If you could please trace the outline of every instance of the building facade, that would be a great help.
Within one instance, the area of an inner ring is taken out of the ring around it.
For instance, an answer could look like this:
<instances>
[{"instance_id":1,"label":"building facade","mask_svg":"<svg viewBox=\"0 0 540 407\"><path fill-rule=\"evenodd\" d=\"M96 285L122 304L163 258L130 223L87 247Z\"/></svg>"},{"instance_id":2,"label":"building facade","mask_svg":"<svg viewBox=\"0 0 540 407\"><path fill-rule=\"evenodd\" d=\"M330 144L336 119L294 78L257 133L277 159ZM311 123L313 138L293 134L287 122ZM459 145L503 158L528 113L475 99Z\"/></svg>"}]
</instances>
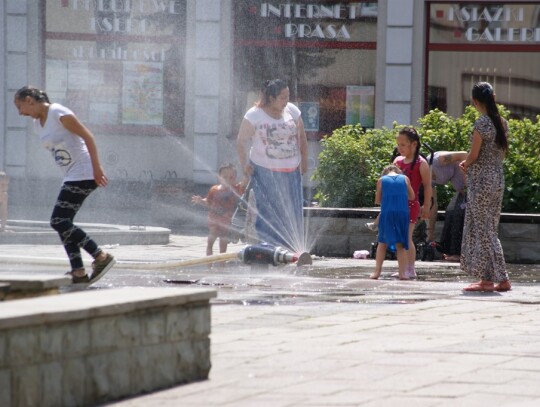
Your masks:
<instances>
[{"instance_id":1,"label":"building facade","mask_svg":"<svg viewBox=\"0 0 540 407\"><path fill-rule=\"evenodd\" d=\"M540 1L438 1L416 0L356 1L300 0L296 1L214 0L7 0L0 3L0 94L4 103L0 105L0 168L9 174L13 192L31 183L34 198L50 188L41 186L58 181L59 174L31 130L30 120L19 116L13 104L13 92L28 83L46 90L52 100L68 105L96 135L102 161L112 183L146 180L182 179L197 184L214 184L217 168L224 162L236 162L235 137L244 113L256 101L262 80L280 77L289 81L292 101L301 108L309 140L310 170L303 183L311 186L310 176L317 163L321 138L344 124L360 123L365 127L392 126L393 122L412 125L429 109L438 108L458 117L469 102L471 84L482 79L493 83L499 100L518 117L533 118L540 113ZM14 193L11 205L22 204L29 194Z\"/></svg>"}]
</instances>

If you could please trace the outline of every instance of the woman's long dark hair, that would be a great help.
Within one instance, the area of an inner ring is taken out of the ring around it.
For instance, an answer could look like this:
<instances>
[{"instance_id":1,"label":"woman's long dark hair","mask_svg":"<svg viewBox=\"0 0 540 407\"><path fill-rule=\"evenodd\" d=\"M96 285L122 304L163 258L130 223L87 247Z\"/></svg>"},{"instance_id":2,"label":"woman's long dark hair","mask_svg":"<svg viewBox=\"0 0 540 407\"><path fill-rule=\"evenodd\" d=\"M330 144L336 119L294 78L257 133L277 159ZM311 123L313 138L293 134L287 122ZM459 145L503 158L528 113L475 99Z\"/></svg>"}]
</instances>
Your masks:
<instances>
[{"instance_id":1,"label":"woman's long dark hair","mask_svg":"<svg viewBox=\"0 0 540 407\"><path fill-rule=\"evenodd\" d=\"M505 153L508 149L508 142L507 137L499 111L495 102L493 88L488 82L477 82L472 89L472 98L474 99L486 107L487 114L495 126L496 132L495 142Z\"/></svg>"},{"instance_id":2,"label":"woman's long dark hair","mask_svg":"<svg viewBox=\"0 0 540 407\"><path fill-rule=\"evenodd\" d=\"M50 103L48 96L44 91L34 87L30 86L24 86L18 90L15 94L15 99L22 100L29 96L37 102L41 102Z\"/></svg>"},{"instance_id":3,"label":"woman's long dark hair","mask_svg":"<svg viewBox=\"0 0 540 407\"><path fill-rule=\"evenodd\" d=\"M270 96L275 98L280 94L282 90L288 87L287 83L280 79L276 79L272 80L268 80L264 82L261 88L261 100L257 102L256 107L264 107L270 103Z\"/></svg>"}]
</instances>

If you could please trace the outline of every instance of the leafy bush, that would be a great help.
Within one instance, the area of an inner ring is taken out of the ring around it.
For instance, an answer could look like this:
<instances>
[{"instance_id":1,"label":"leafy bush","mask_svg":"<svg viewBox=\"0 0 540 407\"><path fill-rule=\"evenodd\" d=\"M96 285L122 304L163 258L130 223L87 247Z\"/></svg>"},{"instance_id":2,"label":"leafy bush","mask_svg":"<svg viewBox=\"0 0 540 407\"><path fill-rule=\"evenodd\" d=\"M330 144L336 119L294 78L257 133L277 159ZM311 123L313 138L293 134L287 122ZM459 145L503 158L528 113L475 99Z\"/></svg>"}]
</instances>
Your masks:
<instances>
[{"instance_id":1,"label":"leafy bush","mask_svg":"<svg viewBox=\"0 0 540 407\"><path fill-rule=\"evenodd\" d=\"M374 194L368 175L372 173L370 165L369 149L360 126L345 126L334 131L332 137L327 137L322 140L323 151L319 155L320 163L314 174L314 178L320 182L315 197L323 206L336 207L348 207L367 206L370 199L365 196L366 191L372 198Z\"/></svg>"},{"instance_id":2,"label":"leafy bush","mask_svg":"<svg viewBox=\"0 0 540 407\"><path fill-rule=\"evenodd\" d=\"M376 182L383 168L390 162L395 144L395 135L402 126L394 123L393 129L372 129L365 131L359 125L353 126L348 125L335 130L331 136L322 140L323 150L319 157L320 163L312 178L318 182L316 197L322 207L354 207L373 206ZM540 115L536 121L509 119L510 150L504 162L506 185L506 189L503 202L503 211L528 213L540 212ZM423 143L427 143L434 151L468 151L474 123L479 114L472 106L468 106L462 116L454 118L438 110L431 111L419 120L418 129ZM437 186L439 208L444 209L455 192L451 185ZM499 105L501 115L506 118L510 117L509 112ZM428 152L423 148L422 153Z\"/></svg>"},{"instance_id":3,"label":"leafy bush","mask_svg":"<svg viewBox=\"0 0 540 407\"><path fill-rule=\"evenodd\" d=\"M504 164L505 170L505 181L506 189L503 201L503 210L509 212L524 212L522 213L540 212L540 116L538 116L535 124L530 119L518 120L509 120L510 148Z\"/></svg>"}]
</instances>

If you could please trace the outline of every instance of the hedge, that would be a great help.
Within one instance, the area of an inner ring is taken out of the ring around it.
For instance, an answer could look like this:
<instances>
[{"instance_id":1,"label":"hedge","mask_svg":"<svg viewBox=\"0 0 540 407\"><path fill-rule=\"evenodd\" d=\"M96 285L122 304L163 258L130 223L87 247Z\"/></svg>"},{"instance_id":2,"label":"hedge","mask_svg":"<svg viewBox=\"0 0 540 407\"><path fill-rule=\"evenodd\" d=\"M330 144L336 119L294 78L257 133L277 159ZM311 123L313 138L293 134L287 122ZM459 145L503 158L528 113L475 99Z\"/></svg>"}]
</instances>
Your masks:
<instances>
[{"instance_id":1,"label":"hedge","mask_svg":"<svg viewBox=\"0 0 540 407\"><path fill-rule=\"evenodd\" d=\"M345 208L360 207L370 207L374 205L375 186L381 171L391 160L395 144L395 137L400 128L405 126L394 123L392 129L364 129L359 125L349 125L336 129L333 133L322 140L323 149L319 156L319 164L312 177L317 183L315 198L320 206ZM540 212L540 116L536 117L536 122L526 119L521 120L510 118L510 114L504 107L499 106L501 115L509 120L509 151L504 162L506 188L503 203L503 212L534 213ZM478 117L478 113L472 106L468 106L462 116L454 118L439 110L433 110L418 120L419 125L416 127L420 134L422 143L426 143L435 151L468 151L474 122ZM451 185L437 186L439 208L445 208L454 193ZM430 152L423 147L420 151L426 155Z\"/></svg>"}]
</instances>

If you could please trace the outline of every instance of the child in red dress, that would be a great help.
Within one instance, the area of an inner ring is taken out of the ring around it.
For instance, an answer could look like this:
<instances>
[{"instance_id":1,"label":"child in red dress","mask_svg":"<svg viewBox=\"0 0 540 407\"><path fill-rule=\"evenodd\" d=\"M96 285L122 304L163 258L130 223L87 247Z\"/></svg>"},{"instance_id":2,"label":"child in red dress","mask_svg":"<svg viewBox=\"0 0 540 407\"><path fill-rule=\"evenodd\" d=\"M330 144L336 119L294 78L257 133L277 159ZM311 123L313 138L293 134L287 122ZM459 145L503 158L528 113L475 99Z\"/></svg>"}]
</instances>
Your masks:
<instances>
[{"instance_id":1,"label":"child in red dress","mask_svg":"<svg viewBox=\"0 0 540 407\"><path fill-rule=\"evenodd\" d=\"M415 266L416 254L416 249L412 239L414 228L419 217L422 219L429 219L430 208L432 195L431 176L428 163L419 153L421 144L419 135L415 129L411 127L404 127L398 134L396 138L397 146L400 156L393 161L409 179L415 195L414 199L409 200L410 221L409 228L409 247L407 251L408 264L405 273L405 278L416 278ZM421 209L419 201L419 191L422 184L424 188L424 205Z\"/></svg>"}]
</instances>

